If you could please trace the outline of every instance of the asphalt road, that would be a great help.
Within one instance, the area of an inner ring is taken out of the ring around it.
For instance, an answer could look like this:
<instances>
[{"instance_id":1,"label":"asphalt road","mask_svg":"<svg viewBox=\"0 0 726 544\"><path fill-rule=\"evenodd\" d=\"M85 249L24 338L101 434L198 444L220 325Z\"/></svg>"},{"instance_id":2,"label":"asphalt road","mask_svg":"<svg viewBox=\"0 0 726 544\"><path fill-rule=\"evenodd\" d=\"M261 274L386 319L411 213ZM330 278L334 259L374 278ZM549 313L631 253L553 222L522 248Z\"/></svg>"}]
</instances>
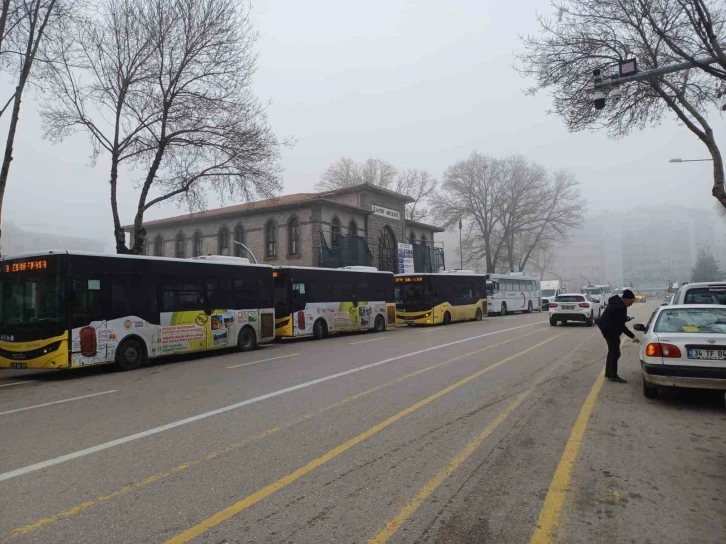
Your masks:
<instances>
[{"instance_id":1,"label":"asphalt road","mask_svg":"<svg viewBox=\"0 0 726 544\"><path fill-rule=\"evenodd\" d=\"M726 541L726 419L723 394L676 391L651 402L642 397L636 345L626 344L620 371L629 384L603 383L604 343L596 329L578 325L550 327L544 314L536 313L433 328L402 328L381 333L338 336L322 341L287 341L246 354L229 353L163 363L125 374L102 368L67 374L0 371L0 542L35 543L356 543L375 542L498 543L549 542L722 543ZM646 318L655 304L633 306L631 313Z\"/></svg>"}]
</instances>

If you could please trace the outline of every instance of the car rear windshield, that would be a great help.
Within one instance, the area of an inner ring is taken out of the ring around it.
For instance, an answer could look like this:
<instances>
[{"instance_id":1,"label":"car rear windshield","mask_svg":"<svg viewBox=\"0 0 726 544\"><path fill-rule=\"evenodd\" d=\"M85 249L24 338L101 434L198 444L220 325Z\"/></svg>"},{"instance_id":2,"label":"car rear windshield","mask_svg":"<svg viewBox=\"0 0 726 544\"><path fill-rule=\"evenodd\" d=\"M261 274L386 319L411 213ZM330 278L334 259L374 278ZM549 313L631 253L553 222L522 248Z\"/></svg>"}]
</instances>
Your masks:
<instances>
[{"instance_id":1,"label":"car rear windshield","mask_svg":"<svg viewBox=\"0 0 726 544\"><path fill-rule=\"evenodd\" d=\"M689 333L726 334L726 308L695 308L691 309L682 309L662 310L654 327L654 332L659 333L678 333L678 332Z\"/></svg>"},{"instance_id":2,"label":"car rear windshield","mask_svg":"<svg viewBox=\"0 0 726 544\"><path fill-rule=\"evenodd\" d=\"M564 296L559 296L555 298L556 302L584 302L585 300L584 296L576 295L562 295Z\"/></svg>"},{"instance_id":3,"label":"car rear windshield","mask_svg":"<svg viewBox=\"0 0 726 544\"><path fill-rule=\"evenodd\" d=\"M722 286L704 287L689 289L685 292L684 304L715 304L726 305L726 285Z\"/></svg>"}]
</instances>

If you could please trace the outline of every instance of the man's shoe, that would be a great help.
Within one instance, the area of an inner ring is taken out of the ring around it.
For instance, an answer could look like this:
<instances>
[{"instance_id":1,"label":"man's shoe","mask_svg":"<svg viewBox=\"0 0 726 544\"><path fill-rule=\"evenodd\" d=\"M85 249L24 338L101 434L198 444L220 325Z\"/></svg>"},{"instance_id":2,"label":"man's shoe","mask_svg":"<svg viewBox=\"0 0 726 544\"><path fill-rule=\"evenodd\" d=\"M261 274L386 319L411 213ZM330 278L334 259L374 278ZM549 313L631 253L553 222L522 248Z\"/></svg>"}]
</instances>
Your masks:
<instances>
[{"instance_id":1,"label":"man's shoe","mask_svg":"<svg viewBox=\"0 0 726 544\"><path fill-rule=\"evenodd\" d=\"M609 378L610 380L611 381L617 383L627 383L627 380L624 379L619 376L615 375L617 376Z\"/></svg>"}]
</instances>

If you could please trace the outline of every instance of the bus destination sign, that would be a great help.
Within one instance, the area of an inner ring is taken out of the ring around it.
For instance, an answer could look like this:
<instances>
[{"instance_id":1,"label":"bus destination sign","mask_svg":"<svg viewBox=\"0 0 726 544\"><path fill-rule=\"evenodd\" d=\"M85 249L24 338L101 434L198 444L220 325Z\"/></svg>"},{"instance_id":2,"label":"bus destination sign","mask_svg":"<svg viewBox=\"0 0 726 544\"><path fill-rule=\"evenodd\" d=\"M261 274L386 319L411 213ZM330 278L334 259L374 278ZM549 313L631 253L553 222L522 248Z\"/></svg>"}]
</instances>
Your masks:
<instances>
[{"instance_id":1,"label":"bus destination sign","mask_svg":"<svg viewBox=\"0 0 726 544\"><path fill-rule=\"evenodd\" d=\"M4 264L2 268L5 273L17 273L41 270L47 269L48 265L47 260L43 259L38 260L34 260Z\"/></svg>"},{"instance_id":2,"label":"bus destination sign","mask_svg":"<svg viewBox=\"0 0 726 544\"><path fill-rule=\"evenodd\" d=\"M399 277L396 277L395 280L396 283L419 283L424 282L424 277L420 276L403 276Z\"/></svg>"}]
</instances>

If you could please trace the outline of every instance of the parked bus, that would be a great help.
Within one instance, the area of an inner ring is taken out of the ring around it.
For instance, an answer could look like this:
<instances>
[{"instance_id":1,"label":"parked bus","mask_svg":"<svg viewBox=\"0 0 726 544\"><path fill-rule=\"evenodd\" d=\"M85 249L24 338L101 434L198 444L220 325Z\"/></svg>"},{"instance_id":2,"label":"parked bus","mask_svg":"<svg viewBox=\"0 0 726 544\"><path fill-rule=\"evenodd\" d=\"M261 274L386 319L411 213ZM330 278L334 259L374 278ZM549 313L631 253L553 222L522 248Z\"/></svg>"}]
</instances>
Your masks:
<instances>
[{"instance_id":1,"label":"parked bus","mask_svg":"<svg viewBox=\"0 0 726 544\"><path fill-rule=\"evenodd\" d=\"M530 313L535 309L540 309L540 286L539 279L531 276L508 274L489 274L492 282L489 295L489 312L494 314L505 315L510 312L523 312Z\"/></svg>"},{"instance_id":2,"label":"parked bus","mask_svg":"<svg viewBox=\"0 0 726 544\"><path fill-rule=\"evenodd\" d=\"M0 258L0 368L64 369L114 363L123 371L138 368L147 358L232 347L244 351L254 349L257 344L274 341L274 324L272 267L264 265L251 265L246 259L209 261L123 255L111 255L64 251L47 251Z\"/></svg>"},{"instance_id":3,"label":"parked bus","mask_svg":"<svg viewBox=\"0 0 726 544\"><path fill-rule=\"evenodd\" d=\"M457 270L452 272L395 275L396 320L397 324L421 325L447 324L452 322L470 320L481 320L487 313L486 280L488 276L469 271Z\"/></svg>"},{"instance_id":4,"label":"parked bus","mask_svg":"<svg viewBox=\"0 0 726 544\"><path fill-rule=\"evenodd\" d=\"M331 333L364 330L386 331L387 324L395 325L395 308L393 294L393 273L382 272L372 267L350 267L339 269L285 266L273 268L276 322L276 337L286 337L313 336L319 340Z\"/></svg>"},{"instance_id":5,"label":"parked bus","mask_svg":"<svg viewBox=\"0 0 726 544\"><path fill-rule=\"evenodd\" d=\"M604 306L606 306L609 298L612 296L612 291L609 285L589 285L581 288L581 293L589 296L600 303Z\"/></svg>"}]
</instances>

